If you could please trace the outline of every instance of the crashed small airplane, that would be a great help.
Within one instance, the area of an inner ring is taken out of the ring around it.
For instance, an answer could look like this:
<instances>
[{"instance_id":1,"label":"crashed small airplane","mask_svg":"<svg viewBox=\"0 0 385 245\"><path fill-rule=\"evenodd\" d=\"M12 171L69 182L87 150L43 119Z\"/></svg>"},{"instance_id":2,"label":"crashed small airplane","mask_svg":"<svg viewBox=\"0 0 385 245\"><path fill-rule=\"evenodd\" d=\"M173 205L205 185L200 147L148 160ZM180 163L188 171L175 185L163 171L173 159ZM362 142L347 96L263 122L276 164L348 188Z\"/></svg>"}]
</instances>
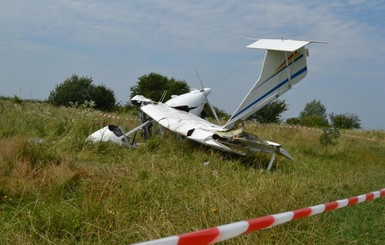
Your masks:
<instances>
[{"instance_id":1,"label":"crashed small airplane","mask_svg":"<svg viewBox=\"0 0 385 245\"><path fill-rule=\"evenodd\" d=\"M305 46L314 41L300 41L284 39L261 39L246 47L250 48L267 50L265 56L260 77L240 104L226 124L222 126L210 122L200 117L206 101L212 110L215 118L219 121L212 106L207 97L211 90L207 88L192 91L188 93L173 97L165 103L157 102L140 95L133 96L132 100L140 104L142 124L125 134L117 126L110 125L103 128L90 135L87 139L93 141L111 141L121 144L127 144L129 136L139 130L148 130L148 127L153 121L170 130L191 140L220 150L244 156L256 152L271 153L272 157L267 168L271 168L277 154L293 160L290 155L280 144L265 140L257 136L244 131L241 122L290 89L307 75L307 60L308 52Z\"/></svg>"}]
</instances>

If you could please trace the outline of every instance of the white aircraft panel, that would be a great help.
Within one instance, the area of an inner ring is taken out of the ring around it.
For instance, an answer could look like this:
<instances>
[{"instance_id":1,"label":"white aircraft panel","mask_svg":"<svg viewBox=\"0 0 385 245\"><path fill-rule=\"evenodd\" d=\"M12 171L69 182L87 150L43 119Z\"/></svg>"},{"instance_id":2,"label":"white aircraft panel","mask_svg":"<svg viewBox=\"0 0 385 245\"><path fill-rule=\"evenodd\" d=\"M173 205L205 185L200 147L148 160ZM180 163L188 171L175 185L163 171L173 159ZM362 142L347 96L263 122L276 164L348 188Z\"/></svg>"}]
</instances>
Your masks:
<instances>
[{"instance_id":1,"label":"white aircraft panel","mask_svg":"<svg viewBox=\"0 0 385 245\"><path fill-rule=\"evenodd\" d=\"M247 46L249 48L264 49L269 50L286 51L293 52L306 45L310 43L310 41L301 41L282 39L261 39Z\"/></svg>"}]
</instances>

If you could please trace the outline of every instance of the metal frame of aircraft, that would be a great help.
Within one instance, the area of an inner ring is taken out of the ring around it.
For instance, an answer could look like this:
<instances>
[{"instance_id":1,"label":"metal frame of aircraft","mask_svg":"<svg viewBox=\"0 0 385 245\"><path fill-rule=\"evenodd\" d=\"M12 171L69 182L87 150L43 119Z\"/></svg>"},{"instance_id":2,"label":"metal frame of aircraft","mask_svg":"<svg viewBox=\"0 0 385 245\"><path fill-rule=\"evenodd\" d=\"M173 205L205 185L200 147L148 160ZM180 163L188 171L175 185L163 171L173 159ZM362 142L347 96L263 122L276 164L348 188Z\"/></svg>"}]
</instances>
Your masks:
<instances>
[{"instance_id":1,"label":"metal frame of aircraft","mask_svg":"<svg viewBox=\"0 0 385 245\"><path fill-rule=\"evenodd\" d=\"M141 112L141 125L124 134L119 128L113 125L106 126L90 135L86 140L95 141L110 141L120 144L130 145L128 137L140 130L149 133L149 126L154 122L169 130L196 142L224 151L244 156L253 153L260 152L273 154L268 165L270 171L277 154L292 159L290 155L280 144L262 139L256 135L245 132L242 122L254 113L290 89L307 75L307 61L308 52L305 46L314 41L301 41L285 39L261 39L247 46L249 48L266 50L265 56L260 76L256 82L232 115L225 125L221 126L208 121L201 117L205 103L209 104L215 118L219 122L217 115L207 97L211 90L207 88L192 91L188 93L176 96L165 102L156 102L141 95L134 96L131 101L139 103Z\"/></svg>"}]
</instances>

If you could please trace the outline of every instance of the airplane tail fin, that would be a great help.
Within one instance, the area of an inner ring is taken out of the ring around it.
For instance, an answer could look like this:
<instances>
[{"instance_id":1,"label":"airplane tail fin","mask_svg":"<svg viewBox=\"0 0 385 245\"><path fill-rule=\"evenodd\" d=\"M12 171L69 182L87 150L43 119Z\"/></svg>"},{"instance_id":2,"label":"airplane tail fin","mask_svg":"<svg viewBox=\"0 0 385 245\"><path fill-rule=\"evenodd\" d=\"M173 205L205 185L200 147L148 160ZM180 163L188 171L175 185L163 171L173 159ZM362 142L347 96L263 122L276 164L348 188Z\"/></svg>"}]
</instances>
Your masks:
<instances>
[{"instance_id":1,"label":"airplane tail fin","mask_svg":"<svg viewBox=\"0 0 385 245\"><path fill-rule=\"evenodd\" d=\"M306 60L307 54L307 49L304 47L312 41L300 41L281 39L261 39L247 46L248 48L265 49L266 53L260 77L238 107L224 127L230 130L238 120L243 120L250 116L257 111L290 89L293 85L297 83L305 77L307 73L307 64Z\"/></svg>"}]
</instances>

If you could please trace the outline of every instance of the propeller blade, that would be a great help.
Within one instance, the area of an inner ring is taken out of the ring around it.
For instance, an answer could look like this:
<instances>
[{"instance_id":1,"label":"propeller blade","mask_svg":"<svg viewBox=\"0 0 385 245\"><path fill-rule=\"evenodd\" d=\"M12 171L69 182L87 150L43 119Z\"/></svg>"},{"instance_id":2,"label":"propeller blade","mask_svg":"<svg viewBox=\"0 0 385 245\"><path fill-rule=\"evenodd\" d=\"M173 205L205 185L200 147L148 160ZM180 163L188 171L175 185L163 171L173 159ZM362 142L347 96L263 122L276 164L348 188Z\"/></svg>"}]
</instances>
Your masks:
<instances>
[{"instance_id":1,"label":"propeller blade","mask_svg":"<svg viewBox=\"0 0 385 245\"><path fill-rule=\"evenodd\" d=\"M221 123L216 113L215 109L212 105L208 98L207 97L206 95L206 100L215 118L219 125L221 125Z\"/></svg>"},{"instance_id":2,"label":"propeller blade","mask_svg":"<svg viewBox=\"0 0 385 245\"><path fill-rule=\"evenodd\" d=\"M204 90L204 86L202 81L197 70L196 66L194 66L195 71L197 75L201 86L201 90Z\"/></svg>"},{"instance_id":3,"label":"propeller blade","mask_svg":"<svg viewBox=\"0 0 385 245\"><path fill-rule=\"evenodd\" d=\"M219 125L220 123L221 125L221 123L216 113L214 108L208 98L206 94L204 93L202 94L204 95L209 106L215 118ZM205 91L205 89L202 81L200 77L197 69L195 65L194 68L198 77L201 87L201 92L204 92Z\"/></svg>"}]
</instances>

